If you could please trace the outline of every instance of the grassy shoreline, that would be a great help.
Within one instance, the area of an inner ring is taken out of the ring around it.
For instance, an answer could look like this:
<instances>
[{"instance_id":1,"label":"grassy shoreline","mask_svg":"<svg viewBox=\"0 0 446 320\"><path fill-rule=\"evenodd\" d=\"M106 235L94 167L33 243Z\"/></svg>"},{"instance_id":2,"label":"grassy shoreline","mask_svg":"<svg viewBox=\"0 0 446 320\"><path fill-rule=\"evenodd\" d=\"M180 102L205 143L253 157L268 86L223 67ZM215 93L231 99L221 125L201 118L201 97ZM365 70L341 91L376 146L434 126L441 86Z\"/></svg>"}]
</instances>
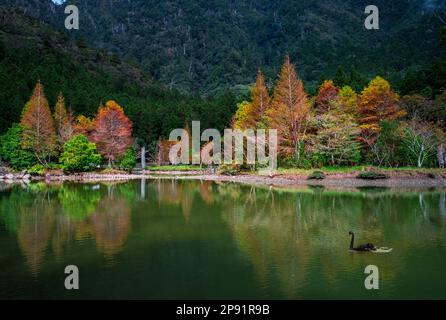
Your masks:
<instances>
[{"instance_id":1,"label":"grassy shoreline","mask_svg":"<svg viewBox=\"0 0 446 320\"><path fill-rule=\"evenodd\" d=\"M231 182L256 185L288 187L303 186L360 187L446 187L446 169L434 168L398 168L354 167L335 168L331 167L316 169L279 168L273 175L262 175L257 172L242 172L230 175L214 173L205 168L201 168L197 166L155 166L147 168L144 172L134 174L116 170L106 170L99 172L68 174L58 171L50 171L44 176L31 176L30 181L52 181L61 182L65 181L78 182L111 181L120 181L140 179L144 178L149 179L203 180L222 182ZM360 179L359 175L365 172L371 172L385 175L385 178L377 179ZM323 179L308 180L308 176L319 170L324 175ZM20 178L16 179L7 179L2 175L0 182L4 183L13 181L20 182Z\"/></svg>"},{"instance_id":2,"label":"grassy shoreline","mask_svg":"<svg viewBox=\"0 0 446 320\"><path fill-rule=\"evenodd\" d=\"M400 176L403 177L417 175L424 175L428 176L435 175L446 178L446 169L438 168L399 167L398 168L386 167L362 166L355 166L351 167L327 167L306 169L298 168L286 168L280 167L275 171L274 175L284 175L309 176L316 171L319 171L323 173L327 176L332 176L337 175L350 177L353 175L365 172L374 172L386 174L390 177L396 177ZM182 166L154 166L145 168L147 172L158 173L165 173L172 172L170 173L187 172L208 172L207 167L180 165ZM258 171L243 171L233 175L259 175Z\"/></svg>"}]
</instances>

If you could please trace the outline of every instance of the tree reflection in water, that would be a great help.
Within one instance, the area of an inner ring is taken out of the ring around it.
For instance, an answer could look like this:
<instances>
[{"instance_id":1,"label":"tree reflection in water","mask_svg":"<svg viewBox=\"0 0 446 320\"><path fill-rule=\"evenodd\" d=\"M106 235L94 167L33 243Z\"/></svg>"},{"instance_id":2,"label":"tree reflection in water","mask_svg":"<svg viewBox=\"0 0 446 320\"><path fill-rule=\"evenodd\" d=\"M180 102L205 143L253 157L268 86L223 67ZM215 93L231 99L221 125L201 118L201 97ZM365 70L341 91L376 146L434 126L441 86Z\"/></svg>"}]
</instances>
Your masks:
<instances>
[{"instance_id":1,"label":"tree reflection in water","mask_svg":"<svg viewBox=\"0 0 446 320\"><path fill-rule=\"evenodd\" d=\"M224 218L230 227L235 240L241 251L247 255L252 263L259 282L267 287L275 276L280 283L282 291L287 298L299 297L299 288L306 287L308 273L318 271L322 276L321 283L336 286L337 279L342 279L339 273L351 273L362 268L368 264L379 261L383 281L390 281L399 270L404 260L402 254L405 250L443 238L446 225L446 217L436 208L437 204L444 207L445 192L401 192L389 190L359 190L348 192L313 189L272 191L266 188L247 187L234 184L221 184L217 193L218 199L225 207ZM360 231L362 239L371 239L378 244L395 246L396 251L387 257L377 255L367 256L354 256L347 254L348 242L347 232L352 229ZM424 233L419 231L421 226L428 224L435 232Z\"/></svg>"},{"instance_id":2,"label":"tree reflection in water","mask_svg":"<svg viewBox=\"0 0 446 320\"><path fill-rule=\"evenodd\" d=\"M64 248L69 247L73 241L84 242L94 238L99 252L103 253L106 261L113 261L113 256L122 250L131 225L131 214L130 204L134 198L134 193L127 184L60 184L45 185L40 183L30 185L25 189L19 186L14 186L9 190L7 195L2 195L0 216L10 230L17 233L19 245L25 257L25 263L30 269L33 275L37 276L49 246L57 260L63 254Z\"/></svg>"},{"instance_id":3,"label":"tree reflection in water","mask_svg":"<svg viewBox=\"0 0 446 320\"><path fill-rule=\"evenodd\" d=\"M113 265L125 251L131 233L136 235L131 258L138 262L139 255L161 259L161 266L176 268L176 261L183 261L182 269L192 273L205 267L210 253L217 262L236 263L234 256L222 257L214 249L224 248L229 256L234 245L237 259L241 256L249 262L255 282L266 294L275 289L288 298L311 297L308 292L316 292L321 298L328 288L345 287L345 279L354 274L362 278L364 266L375 263L380 265L381 282L390 282L407 266L410 250L426 248L433 251L431 244L443 244L446 227L446 198L444 190L353 189L308 188L290 189L245 186L232 183L218 183L207 181L152 180L123 183L65 184L32 184L28 186L13 186L0 192L0 221L12 234L16 235L26 264L34 278L38 275L46 256L50 253L59 261L75 245L88 245L91 241L106 265ZM394 250L391 255L370 255L352 254L348 252L348 230L355 230L361 240L371 241L380 246L392 246ZM159 256L155 255L158 248L168 248ZM154 265L151 270L165 276ZM234 243L227 244L228 239ZM349 287L341 288L348 291Z\"/></svg>"}]
</instances>

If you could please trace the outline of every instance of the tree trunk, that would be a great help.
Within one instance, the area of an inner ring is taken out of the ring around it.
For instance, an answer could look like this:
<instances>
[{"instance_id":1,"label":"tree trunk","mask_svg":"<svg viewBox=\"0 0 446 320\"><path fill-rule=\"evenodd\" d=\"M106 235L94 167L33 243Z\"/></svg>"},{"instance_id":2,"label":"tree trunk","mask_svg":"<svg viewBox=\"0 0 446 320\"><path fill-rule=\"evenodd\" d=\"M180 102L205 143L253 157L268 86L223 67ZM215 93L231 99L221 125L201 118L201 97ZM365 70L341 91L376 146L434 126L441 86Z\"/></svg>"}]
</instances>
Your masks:
<instances>
[{"instance_id":1,"label":"tree trunk","mask_svg":"<svg viewBox=\"0 0 446 320\"><path fill-rule=\"evenodd\" d=\"M297 165L300 166L300 158L301 148L300 141L298 138L297 143L295 150L296 156Z\"/></svg>"}]
</instances>

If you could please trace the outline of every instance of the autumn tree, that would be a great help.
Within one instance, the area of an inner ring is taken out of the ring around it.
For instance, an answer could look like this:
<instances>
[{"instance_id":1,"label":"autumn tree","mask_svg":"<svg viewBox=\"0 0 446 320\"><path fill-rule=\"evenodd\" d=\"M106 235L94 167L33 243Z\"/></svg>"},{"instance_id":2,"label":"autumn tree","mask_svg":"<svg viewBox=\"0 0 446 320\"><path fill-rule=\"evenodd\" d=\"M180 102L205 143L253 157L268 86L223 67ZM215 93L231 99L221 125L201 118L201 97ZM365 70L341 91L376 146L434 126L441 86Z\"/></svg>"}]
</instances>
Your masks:
<instances>
[{"instance_id":1,"label":"autumn tree","mask_svg":"<svg viewBox=\"0 0 446 320\"><path fill-rule=\"evenodd\" d=\"M96 144L99 152L108 160L109 166L117 159L122 156L132 143L132 124L125 114L123 109L114 101L108 101L105 106L99 109L96 119L94 121L94 130L92 134L92 139Z\"/></svg>"},{"instance_id":2,"label":"autumn tree","mask_svg":"<svg viewBox=\"0 0 446 320\"><path fill-rule=\"evenodd\" d=\"M237 129L241 129L241 130L250 128L249 127L250 117L253 112L252 111L252 103L247 101L243 101L239 103L238 102L236 112L234 116L232 126Z\"/></svg>"},{"instance_id":3,"label":"autumn tree","mask_svg":"<svg viewBox=\"0 0 446 320\"><path fill-rule=\"evenodd\" d=\"M318 131L315 137L313 147L313 153L317 155L324 164L332 165L344 165L357 164L360 159L360 144L357 140L357 136L359 135L359 129L352 116L343 112L329 111L317 118L318 126Z\"/></svg>"},{"instance_id":4,"label":"autumn tree","mask_svg":"<svg viewBox=\"0 0 446 320\"><path fill-rule=\"evenodd\" d=\"M299 79L294 66L290 61L289 56L286 56L285 61L280 73L279 79L274 92L270 109L266 112L270 128L278 129L278 136L279 152L282 156L287 157L294 156L299 163L301 151L302 143L305 136L306 130L306 122L309 112L309 105L307 95L304 90L302 81Z\"/></svg>"},{"instance_id":5,"label":"autumn tree","mask_svg":"<svg viewBox=\"0 0 446 320\"><path fill-rule=\"evenodd\" d=\"M73 135L77 135L81 134L85 136L90 140L88 141L93 141L93 137L92 137L95 127L94 118L93 120L90 118L83 115L78 115L80 116L77 116L74 122L74 130ZM98 109L99 111L105 107L100 99Z\"/></svg>"},{"instance_id":6,"label":"autumn tree","mask_svg":"<svg viewBox=\"0 0 446 320\"><path fill-rule=\"evenodd\" d=\"M317 95L315 101L315 109L318 114L322 114L329 111L332 107L334 101L338 98L339 90L334 84L332 80L326 80L320 87Z\"/></svg>"},{"instance_id":7,"label":"autumn tree","mask_svg":"<svg viewBox=\"0 0 446 320\"><path fill-rule=\"evenodd\" d=\"M432 101L421 95L415 94L413 95L406 95L400 98L400 103L402 108L406 111L408 119L412 119L416 118L435 122L434 121L434 118L428 118L434 114L433 105Z\"/></svg>"},{"instance_id":8,"label":"autumn tree","mask_svg":"<svg viewBox=\"0 0 446 320\"><path fill-rule=\"evenodd\" d=\"M161 138L160 138L157 143L155 154L155 158L157 165L166 165L170 164L169 154L171 149L177 142L177 141L162 140Z\"/></svg>"},{"instance_id":9,"label":"autumn tree","mask_svg":"<svg viewBox=\"0 0 446 320\"><path fill-rule=\"evenodd\" d=\"M271 103L271 99L266 85L264 76L260 70L258 72L255 86L252 88L251 93L252 106L251 111L252 113L250 119L249 118L251 128L266 128L266 112L269 108Z\"/></svg>"},{"instance_id":10,"label":"autumn tree","mask_svg":"<svg viewBox=\"0 0 446 320\"><path fill-rule=\"evenodd\" d=\"M378 76L370 82L369 86L364 89L359 98L359 112L361 131L361 139L369 146L374 143L380 130L380 123L385 120L389 121L393 121L405 116L406 112L400 108L398 94L393 91L389 83L383 78Z\"/></svg>"},{"instance_id":11,"label":"autumn tree","mask_svg":"<svg viewBox=\"0 0 446 320\"><path fill-rule=\"evenodd\" d=\"M359 110L358 109L358 96L356 92L349 86L343 86L339 92L338 103L340 110L341 111L348 114L354 116L352 117L357 118Z\"/></svg>"},{"instance_id":12,"label":"autumn tree","mask_svg":"<svg viewBox=\"0 0 446 320\"><path fill-rule=\"evenodd\" d=\"M54 124L56 132L57 139L57 143L60 151L62 151L62 147L73 135L74 131L73 118L71 113L67 111L63 95L60 93L57 99L56 103L53 118L54 116Z\"/></svg>"},{"instance_id":13,"label":"autumn tree","mask_svg":"<svg viewBox=\"0 0 446 320\"><path fill-rule=\"evenodd\" d=\"M40 163L45 164L54 153L56 148L56 136L52 117L48 102L44 94L44 88L42 84L38 82L30 99L22 113L21 123L20 123L23 129L22 136L22 148L32 150Z\"/></svg>"},{"instance_id":14,"label":"autumn tree","mask_svg":"<svg viewBox=\"0 0 446 320\"><path fill-rule=\"evenodd\" d=\"M76 118L74 126L74 134L76 135L81 134L92 140L92 134L94 130L94 121L91 119L82 115L81 115L77 117Z\"/></svg>"},{"instance_id":15,"label":"autumn tree","mask_svg":"<svg viewBox=\"0 0 446 320\"><path fill-rule=\"evenodd\" d=\"M409 120L415 118L427 122L439 125L444 131L446 128L446 91L436 96L435 100L429 100L423 96L419 95L407 95L402 97L401 100L402 107L407 111L407 117Z\"/></svg>"},{"instance_id":16,"label":"autumn tree","mask_svg":"<svg viewBox=\"0 0 446 320\"><path fill-rule=\"evenodd\" d=\"M235 127L239 129L245 129L266 128L267 124L266 117L266 111L269 109L271 101L268 90L266 86L264 76L259 69L257 76L256 83L251 89L251 102L245 101L239 104L237 110L234 121Z\"/></svg>"}]
</instances>

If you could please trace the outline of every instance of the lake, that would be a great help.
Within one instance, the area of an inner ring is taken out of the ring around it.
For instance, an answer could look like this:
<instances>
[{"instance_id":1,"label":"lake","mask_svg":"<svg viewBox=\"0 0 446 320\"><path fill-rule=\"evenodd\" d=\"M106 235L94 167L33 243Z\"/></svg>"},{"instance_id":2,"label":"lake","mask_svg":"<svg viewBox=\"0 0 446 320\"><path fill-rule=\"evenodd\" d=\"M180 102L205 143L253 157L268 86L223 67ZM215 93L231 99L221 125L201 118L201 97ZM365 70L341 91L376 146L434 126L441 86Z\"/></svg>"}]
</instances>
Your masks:
<instances>
[{"instance_id":1,"label":"lake","mask_svg":"<svg viewBox=\"0 0 446 320\"><path fill-rule=\"evenodd\" d=\"M348 189L328 189L321 187L285 189L203 181L158 179L116 183L56 184L33 183L27 186L0 186L0 298L77 299L297 299L409 299L420 298L446 299L446 189L411 190L378 188ZM350 229L356 232L356 243L372 242L378 246L393 247L392 253L352 253L348 251ZM366 290L364 270L370 264L379 268L379 290ZM76 265L79 270L79 290L65 290L66 265Z\"/></svg>"}]
</instances>

